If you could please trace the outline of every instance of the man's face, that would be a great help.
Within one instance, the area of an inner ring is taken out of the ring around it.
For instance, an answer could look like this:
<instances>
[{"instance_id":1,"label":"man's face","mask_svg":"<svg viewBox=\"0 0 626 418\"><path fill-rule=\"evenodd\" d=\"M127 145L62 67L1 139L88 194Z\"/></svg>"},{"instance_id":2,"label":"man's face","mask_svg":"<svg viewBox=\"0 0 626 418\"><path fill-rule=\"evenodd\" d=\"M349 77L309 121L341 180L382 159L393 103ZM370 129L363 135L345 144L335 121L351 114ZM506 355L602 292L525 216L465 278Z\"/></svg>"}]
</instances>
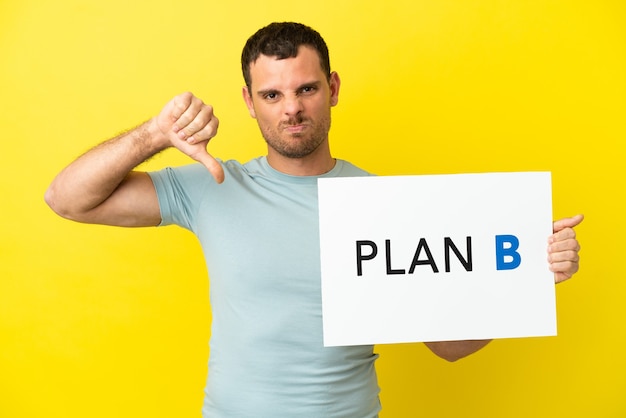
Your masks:
<instances>
[{"instance_id":1,"label":"man's face","mask_svg":"<svg viewBox=\"0 0 626 418\"><path fill-rule=\"evenodd\" d=\"M330 84L321 68L318 54L312 47L300 46L297 57L279 60L274 57L262 55L250 66L251 84L250 89L244 86L243 95L251 116L256 118L262 134L268 145L268 155L276 155L294 159L303 158L315 152L323 144L327 143L331 120L330 108L338 103L339 79L336 73L332 73Z\"/></svg>"}]
</instances>

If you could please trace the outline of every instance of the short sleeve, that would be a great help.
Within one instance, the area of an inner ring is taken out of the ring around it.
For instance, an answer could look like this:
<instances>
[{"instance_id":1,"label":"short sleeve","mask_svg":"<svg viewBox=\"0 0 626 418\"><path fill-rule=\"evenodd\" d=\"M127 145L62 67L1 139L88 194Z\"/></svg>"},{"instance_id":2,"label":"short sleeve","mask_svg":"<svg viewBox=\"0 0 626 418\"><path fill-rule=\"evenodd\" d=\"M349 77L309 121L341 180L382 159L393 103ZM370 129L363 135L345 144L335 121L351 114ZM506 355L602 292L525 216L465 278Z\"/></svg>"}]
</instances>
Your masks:
<instances>
[{"instance_id":1,"label":"short sleeve","mask_svg":"<svg viewBox=\"0 0 626 418\"><path fill-rule=\"evenodd\" d=\"M152 180L156 190L162 219L160 226L170 225L174 224L195 232L198 212L203 200L210 192L210 188L216 184L212 177L206 168L199 163L173 168L169 167L162 170L148 173Z\"/></svg>"}]
</instances>

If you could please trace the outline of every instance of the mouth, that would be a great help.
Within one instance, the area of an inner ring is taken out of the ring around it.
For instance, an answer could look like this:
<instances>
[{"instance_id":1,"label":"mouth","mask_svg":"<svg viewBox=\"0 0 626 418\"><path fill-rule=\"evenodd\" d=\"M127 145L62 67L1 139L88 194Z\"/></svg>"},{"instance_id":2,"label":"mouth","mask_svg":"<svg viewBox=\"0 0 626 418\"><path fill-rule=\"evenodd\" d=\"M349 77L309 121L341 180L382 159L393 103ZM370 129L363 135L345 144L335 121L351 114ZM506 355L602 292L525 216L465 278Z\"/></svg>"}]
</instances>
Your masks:
<instances>
[{"instance_id":1,"label":"mouth","mask_svg":"<svg viewBox=\"0 0 626 418\"><path fill-rule=\"evenodd\" d=\"M303 116L298 116L282 121L282 128L286 133L294 135L300 134L304 132L309 126L309 122Z\"/></svg>"},{"instance_id":2,"label":"mouth","mask_svg":"<svg viewBox=\"0 0 626 418\"><path fill-rule=\"evenodd\" d=\"M284 131L291 134L299 134L305 131L308 126L309 125L303 124L286 124L288 125L284 125Z\"/></svg>"}]
</instances>

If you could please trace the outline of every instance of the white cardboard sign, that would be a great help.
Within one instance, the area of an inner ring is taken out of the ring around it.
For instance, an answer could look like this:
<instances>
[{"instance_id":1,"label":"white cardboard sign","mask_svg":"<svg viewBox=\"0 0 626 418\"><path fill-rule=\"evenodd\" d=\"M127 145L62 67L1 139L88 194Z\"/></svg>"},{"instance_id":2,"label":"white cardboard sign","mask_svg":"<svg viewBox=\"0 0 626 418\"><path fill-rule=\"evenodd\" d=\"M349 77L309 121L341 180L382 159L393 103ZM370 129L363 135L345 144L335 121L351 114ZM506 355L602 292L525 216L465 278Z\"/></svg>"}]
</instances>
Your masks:
<instances>
[{"instance_id":1,"label":"white cardboard sign","mask_svg":"<svg viewBox=\"0 0 626 418\"><path fill-rule=\"evenodd\" d=\"M522 337L556 335L556 314L554 280L547 263L547 239L552 231L551 176L546 172L337 178L323 178L318 181L324 342L325 346Z\"/></svg>"}]
</instances>

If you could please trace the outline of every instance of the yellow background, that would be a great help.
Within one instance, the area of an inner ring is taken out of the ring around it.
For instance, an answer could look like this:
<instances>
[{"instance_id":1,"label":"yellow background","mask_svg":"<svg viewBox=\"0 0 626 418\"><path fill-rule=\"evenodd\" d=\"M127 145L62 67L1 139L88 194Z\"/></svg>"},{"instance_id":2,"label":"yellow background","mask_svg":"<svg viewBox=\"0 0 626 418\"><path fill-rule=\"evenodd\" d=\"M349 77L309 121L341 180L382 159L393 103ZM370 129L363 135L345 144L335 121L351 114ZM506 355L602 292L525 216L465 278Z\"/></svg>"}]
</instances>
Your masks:
<instances>
[{"instance_id":1,"label":"yellow background","mask_svg":"<svg viewBox=\"0 0 626 418\"><path fill-rule=\"evenodd\" d=\"M172 95L189 89L213 105L221 121L220 134L209 147L216 156L243 160L264 153L264 144L241 99L240 50L249 34L273 20L298 20L317 28L330 44L332 66L343 79L339 104L334 110L331 138L334 154L378 174L405 174L545 170L553 172L555 218L583 212L587 220L577 229L583 247L581 271L575 279L557 287L559 337L500 340L470 358L451 365L433 356L422 344L377 346L384 418L421 416L516 417L626 417L625 284L623 261L626 124L626 7L623 1L556 0L552 1L441 0L285 2L281 0L254 1L4 0L0 3L0 200L0 417L199 417L206 371L210 319L204 263L195 237L175 227L133 230L76 224L58 218L44 205L43 194L50 180L67 162L97 143L154 115ZM170 150L147 163L148 170L186 163L186 158Z\"/></svg>"}]
</instances>

